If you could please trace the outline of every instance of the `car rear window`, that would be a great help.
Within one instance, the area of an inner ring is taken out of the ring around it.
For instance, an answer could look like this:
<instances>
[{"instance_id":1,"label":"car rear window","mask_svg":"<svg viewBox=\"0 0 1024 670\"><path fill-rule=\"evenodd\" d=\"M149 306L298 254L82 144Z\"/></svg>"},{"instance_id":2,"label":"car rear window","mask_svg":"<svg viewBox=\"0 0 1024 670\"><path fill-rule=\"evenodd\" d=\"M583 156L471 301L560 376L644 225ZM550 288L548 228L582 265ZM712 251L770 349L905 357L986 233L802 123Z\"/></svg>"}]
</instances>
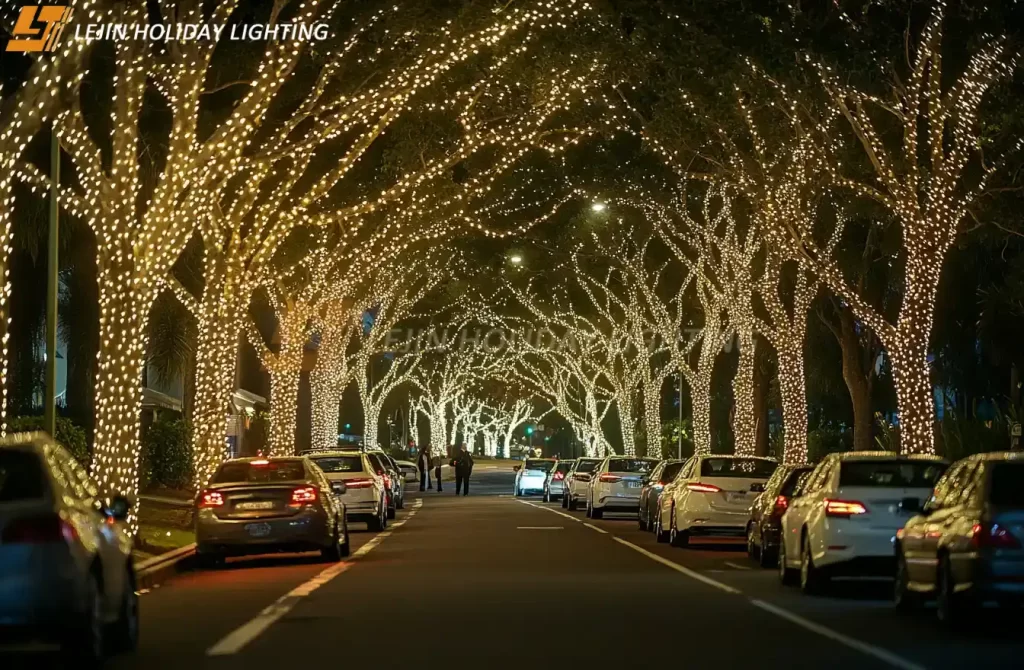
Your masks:
<instances>
[{"instance_id":1,"label":"car rear window","mask_svg":"<svg viewBox=\"0 0 1024 670\"><path fill-rule=\"evenodd\" d=\"M661 475L661 481L668 484L674 480L682 468L685 462L679 462L677 463L670 463L666 465Z\"/></svg>"},{"instance_id":2,"label":"car rear window","mask_svg":"<svg viewBox=\"0 0 1024 670\"><path fill-rule=\"evenodd\" d=\"M1024 463L1018 462L998 462L994 464L991 481L990 502L996 506L1024 507Z\"/></svg>"},{"instance_id":3,"label":"car rear window","mask_svg":"<svg viewBox=\"0 0 1024 670\"><path fill-rule=\"evenodd\" d=\"M571 461L561 461L557 463L556 471L564 473L569 471L573 464Z\"/></svg>"},{"instance_id":4,"label":"car rear window","mask_svg":"<svg viewBox=\"0 0 1024 670\"><path fill-rule=\"evenodd\" d=\"M701 476L708 477L729 477L770 478L777 466L774 462L760 459L726 458L711 458L701 461Z\"/></svg>"},{"instance_id":5,"label":"car rear window","mask_svg":"<svg viewBox=\"0 0 1024 670\"><path fill-rule=\"evenodd\" d=\"M857 460L841 463L839 485L853 487L888 487L911 488L931 488L947 468L947 464L922 461L896 460L881 460L877 461Z\"/></svg>"},{"instance_id":6,"label":"car rear window","mask_svg":"<svg viewBox=\"0 0 1024 670\"><path fill-rule=\"evenodd\" d=\"M788 475L779 492L780 495L787 496L791 496L795 490L802 477L812 471L814 468L800 468L794 470Z\"/></svg>"},{"instance_id":7,"label":"car rear window","mask_svg":"<svg viewBox=\"0 0 1024 670\"><path fill-rule=\"evenodd\" d=\"M43 469L39 457L33 452L11 449L0 449L0 503L38 499L43 497L45 489Z\"/></svg>"},{"instance_id":8,"label":"car rear window","mask_svg":"<svg viewBox=\"0 0 1024 670\"><path fill-rule=\"evenodd\" d=\"M586 461L581 461L576 464L576 472L587 473L592 472L597 469L601 462L600 460L584 460Z\"/></svg>"},{"instance_id":9,"label":"car rear window","mask_svg":"<svg viewBox=\"0 0 1024 670\"><path fill-rule=\"evenodd\" d=\"M647 473L654 469L658 462L653 460L641 459L635 459L618 458L614 459L610 459L608 467L609 472Z\"/></svg>"},{"instance_id":10,"label":"car rear window","mask_svg":"<svg viewBox=\"0 0 1024 670\"><path fill-rule=\"evenodd\" d=\"M524 469L529 470L540 470L546 472L550 472L555 463L549 460L529 459L525 461Z\"/></svg>"},{"instance_id":11,"label":"car rear window","mask_svg":"<svg viewBox=\"0 0 1024 670\"><path fill-rule=\"evenodd\" d=\"M213 478L212 482L217 484L224 483L249 483L304 480L306 478L305 469L301 461L271 461L263 464L248 462L224 463Z\"/></svg>"},{"instance_id":12,"label":"car rear window","mask_svg":"<svg viewBox=\"0 0 1024 670\"><path fill-rule=\"evenodd\" d=\"M367 457L374 469L380 472L386 469L382 461L377 454L367 454Z\"/></svg>"},{"instance_id":13,"label":"car rear window","mask_svg":"<svg viewBox=\"0 0 1024 670\"><path fill-rule=\"evenodd\" d=\"M311 459L326 473L335 473L360 472L364 469L361 456L332 456L330 457L318 457Z\"/></svg>"}]
</instances>

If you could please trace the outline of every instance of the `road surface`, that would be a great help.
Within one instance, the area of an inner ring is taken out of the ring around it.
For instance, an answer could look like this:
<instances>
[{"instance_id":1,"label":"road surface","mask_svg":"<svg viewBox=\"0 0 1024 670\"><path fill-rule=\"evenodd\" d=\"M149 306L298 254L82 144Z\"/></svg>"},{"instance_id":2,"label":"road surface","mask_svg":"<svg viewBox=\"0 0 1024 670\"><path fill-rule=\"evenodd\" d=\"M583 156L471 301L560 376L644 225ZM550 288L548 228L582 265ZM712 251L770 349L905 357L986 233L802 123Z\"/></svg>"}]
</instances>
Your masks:
<instances>
[{"instance_id":1,"label":"road surface","mask_svg":"<svg viewBox=\"0 0 1024 670\"><path fill-rule=\"evenodd\" d=\"M327 660L336 667L390 667L423 663L452 668L564 665L568 667L627 668L676 661L689 667L884 668L981 668L1022 667L1024 637L995 610L985 613L977 632L951 634L940 629L931 612L906 617L891 609L888 584L853 582L840 585L829 597L808 597L779 585L774 572L759 569L739 550L672 549L637 529L635 520L607 518L596 522L533 498L511 498L512 474L506 470L477 471L470 497L415 491L396 521L385 533L354 532L354 556L341 564L324 564L316 557L280 557L234 560L221 569L185 573L142 595L142 642L136 655L113 658L109 668L184 668L281 669Z\"/></svg>"}]
</instances>

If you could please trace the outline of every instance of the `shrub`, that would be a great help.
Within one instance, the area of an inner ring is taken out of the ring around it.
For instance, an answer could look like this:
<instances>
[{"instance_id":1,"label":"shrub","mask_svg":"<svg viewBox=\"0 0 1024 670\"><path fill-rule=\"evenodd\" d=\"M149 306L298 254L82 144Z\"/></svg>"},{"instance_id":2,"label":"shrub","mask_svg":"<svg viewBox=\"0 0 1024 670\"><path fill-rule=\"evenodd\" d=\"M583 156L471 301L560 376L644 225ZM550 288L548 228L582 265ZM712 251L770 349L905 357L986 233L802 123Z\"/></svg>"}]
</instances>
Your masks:
<instances>
[{"instance_id":1,"label":"shrub","mask_svg":"<svg viewBox=\"0 0 1024 670\"><path fill-rule=\"evenodd\" d=\"M91 457L91 452L84 429L78 426L68 418L57 416L56 421L56 431L55 440L67 449L84 467L88 467ZM12 418L8 422L7 430L9 433L39 431L43 430L44 417L40 416L21 416Z\"/></svg>"},{"instance_id":2,"label":"shrub","mask_svg":"<svg viewBox=\"0 0 1024 670\"><path fill-rule=\"evenodd\" d=\"M852 432L830 427L820 427L808 433L808 462L817 462L831 453L847 451L852 450Z\"/></svg>"},{"instance_id":3,"label":"shrub","mask_svg":"<svg viewBox=\"0 0 1024 670\"><path fill-rule=\"evenodd\" d=\"M162 419L156 421L145 430L141 442L141 468L140 477L143 488L148 488L156 486L178 489L185 489L191 484L193 475L193 464L190 443L190 425L182 419Z\"/></svg>"}]
</instances>

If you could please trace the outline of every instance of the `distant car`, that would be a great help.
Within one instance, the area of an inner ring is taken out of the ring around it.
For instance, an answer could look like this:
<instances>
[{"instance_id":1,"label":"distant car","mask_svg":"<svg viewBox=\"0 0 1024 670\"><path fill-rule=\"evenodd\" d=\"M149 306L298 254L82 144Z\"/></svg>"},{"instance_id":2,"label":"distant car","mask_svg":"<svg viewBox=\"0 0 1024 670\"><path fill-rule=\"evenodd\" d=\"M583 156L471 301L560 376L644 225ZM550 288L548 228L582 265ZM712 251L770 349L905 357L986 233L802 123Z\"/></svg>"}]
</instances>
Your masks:
<instances>
[{"instance_id":1,"label":"distant car","mask_svg":"<svg viewBox=\"0 0 1024 670\"><path fill-rule=\"evenodd\" d=\"M928 597L936 597L939 620L952 625L966 620L975 608L990 600L1012 608L1019 608L1024 600L1024 453L1010 452L980 454L955 462L936 484L933 494L924 505L921 513L909 519L897 535L895 550L897 559L895 600L898 607L911 610Z\"/></svg>"},{"instance_id":2,"label":"distant car","mask_svg":"<svg viewBox=\"0 0 1024 670\"><path fill-rule=\"evenodd\" d=\"M593 473L588 486L588 501L587 516L596 519L602 518L605 512L636 513L639 508L640 491L643 486L644 480L659 462L657 459L620 456L606 457Z\"/></svg>"},{"instance_id":3,"label":"distant car","mask_svg":"<svg viewBox=\"0 0 1024 670\"><path fill-rule=\"evenodd\" d=\"M681 470L686 461L675 459L670 459L660 462L646 479L640 493L640 498L638 516L638 523L640 530L654 530L654 516L658 507L660 497L665 487L673 481Z\"/></svg>"},{"instance_id":4,"label":"distant car","mask_svg":"<svg viewBox=\"0 0 1024 670\"><path fill-rule=\"evenodd\" d=\"M685 547L690 541L743 543L751 504L775 470L776 462L769 458L702 454L689 459L673 483L670 491L663 492L656 521L656 534L659 541L668 541L677 547Z\"/></svg>"},{"instance_id":5,"label":"distant car","mask_svg":"<svg viewBox=\"0 0 1024 670\"><path fill-rule=\"evenodd\" d=\"M415 463L408 461L400 460L396 460L397 464L404 476L405 482L418 482L419 476L419 470Z\"/></svg>"},{"instance_id":6,"label":"distant car","mask_svg":"<svg viewBox=\"0 0 1024 670\"><path fill-rule=\"evenodd\" d=\"M347 521L365 522L371 531L381 531L387 526L387 496L383 478L377 474L367 455L358 451L345 451L329 452L325 451L312 454L308 457L323 471L334 486L334 482L344 482L346 491L336 496L344 504Z\"/></svg>"},{"instance_id":7,"label":"distant car","mask_svg":"<svg viewBox=\"0 0 1024 670\"><path fill-rule=\"evenodd\" d=\"M757 560L762 567L776 567L777 563L781 517L785 512L801 480L807 478L815 466L808 464L780 465L764 486L764 491L757 496L752 504L746 532L748 557Z\"/></svg>"},{"instance_id":8,"label":"distant car","mask_svg":"<svg viewBox=\"0 0 1024 670\"><path fill-rule=\"evenodd\" d=\"M832 576L867 575L892 576L896 573L893 546L897 532L912 515L907 504L913 498L919 510L922 501L931 495L933 487L947 467L947 462L936 456L923 455L903 456L890 452L846 452L827 455L818 465L801 488L800 495L790 502L781 520L782 541L779 546L779 573L781 582L789 584L796 581L798 575L801 588L808 593L822 591Z\"/></svg>"},{"instance_id":9,"label":"distant car","mask_svg":"<svg viewBox=\"0 0 1024 670\"><path fill-rule=\"evenodd\" d=\"M562 499L565 489L565 476L572 467L575 461L571 459L565 460L558 460L555 467L549 472L545 480L543 492L543 502L549 502Z\"/></svg>"},{"instance_id":10,"label":"distant car","mask_svg":"<svg viewBox=\"0 0 1024 670\"><path fill-rule=\"evenodd\" d=\"M521 465L515 466L516 474L514 482L514 495L518 497L530 493L539 494L543 493L548 473L554 469L557 459L526 458Z\"/></svg>"},{"instance_id":11,"label":"distant car","mask_svg":"<svg viewBox=\"0 0 1024 670\"><path fill-rule=\"evenodd\" d=\"M83 467L62 447L42 433L20 433L0 439L0 638L13 642L35 639L60 644L70 666L98 666L107 651L132 651L137 645L139 625L135 575L132 558L132 538L123 523L130 508L127 500L118 496L106 504L99 498L97 486Z\"/></svg>"},{"instance_id":12,"label":"distant car","mask_svg":"<svg viewBox=\"0 0 1024 670\"><path fill-rule=\"evenodd\" d=\"M196 496L194 517L198 560L208 565L218 564L227 556L319 550L326 560L336 561L348 555L350 546L344 506L333 493L345 494L344 483L336 482L333 486L324 473L307 457L235 458L222 463L212 477L208 486Z\"/></svg>"},{"instance_id":13,"label":"distant car","mask_svg":"<svg viewBox=\"0 0 1024 670\"><path fill-rule=\"evenodd\" d=\"M585 457L577 459L566 475L565 480L565 493L563 497L563 507L572 510L576 510L580 500L586 501L587 497L589 484L592 474L602 462L604 458Z\"/></svg>"},{"instance_id":14,"label":"distant car","mask_svg":"<svg viewBox=\"0 0 1024 670\"><path fill-rule=\"evenodd\" d=\"M391 462L383 451L364 452L369 459L374 471L383 479L385 485L387 508L387 518L395 519L397 509L401 509L403 505L402 496L402 481L403 477L397 467Z\"/></svg>"}]
</instances>

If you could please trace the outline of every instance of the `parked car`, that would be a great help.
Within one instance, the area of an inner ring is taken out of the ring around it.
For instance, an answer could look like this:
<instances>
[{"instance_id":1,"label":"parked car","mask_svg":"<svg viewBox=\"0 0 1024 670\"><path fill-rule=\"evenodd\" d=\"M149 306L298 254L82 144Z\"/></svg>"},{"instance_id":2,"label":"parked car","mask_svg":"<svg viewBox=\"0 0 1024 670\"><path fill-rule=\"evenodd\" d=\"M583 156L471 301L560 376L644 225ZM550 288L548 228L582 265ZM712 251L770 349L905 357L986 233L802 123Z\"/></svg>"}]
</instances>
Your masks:
<instances>
[{"instance_id":1,"label":"parked car","mask_svg":"<svg viewBox=\"0 0 1024 670\"><path fill-rule=\"evenodd\" d=\"M576 511L579 499L586 500L587 491L592 473L602 462L603 458L587 457L577 459L565 476L565 492L562 499L562 507Z\"/></svg>"},{"instance_id":2,"label":"parked car","mask_svg":"<svg viewBox=\"0 0 1024 670\"><path fill-rule=\"evenodd\" d=\"M919 514L910 518L897 534L895 550L897 559L895 600L898 607L911 610L932 596L936 599L939 620L951 624L960 623L969 617L975 608L988 600L1019 609L1024 598L1024 453L981 453L955 462L936 484L934 491ZM912 507L914 502L903 501L904 507Z\"/></svg>"},{"instance_id":3,"label":"parked car","mask_svg":"<svg viewBox=\"0 0 1024 670\"><path fill-rule=\"evenodd\" d=\"M388 519L394 519L396 515L396 510L402 508L403 504L401 496L401 481L402 477L396 467L392 465L384 452L379 451L364 452L370 461L374 472L383 479L385 487L387 507L386 513Z\"/></svg>"},{"instance_id":4,"label":"parked car","mask_svg":"<svg viewBox=\"0 0 1024 670\"><path fill-rule=\"evenodd\" d=\"M418 482L419 478L419 470L416 464L409 461L401 460L396 460L397 465L403 473L405 482Z\"/></svg>"},{"instance_id":5,"label":"parked car","mask_svg":"<svg viewBox=\"0 0 1024 670\"><path fill-rule=\"evenodd\" d=\"M357 451L340 451L334 452L322 451L308 456L325 474L332 485L336 482L344 482L346 492L336 494L339 500L345 507L347 521L365 522L371 531L381 531L387 526L387 497L383 477L378 475L367 454Z\"/></svg>"},{"instance_id":6,"label":"parked car","mask_svg":"<svg viewBox=\"0 0 1024 670\"><path fill-rule=\"evenodd\" d=\"M558 459L527 458L522 464L515 466L514 495L518 497L530 493L543 493L545 481L549 472L555 468Z\"/></svg>"},{"instance_id":7,"label":"parked car","mask_svg":"<svg viewBox=\"0 0 1024 670\"><path fill-rule=\"evenodd\" d=\"M902 456L891 452L847 452L830 454L818 464L800 491L800 496L791 501L781 520L782 541L779 546L779 575L782 582L787 584L798 580L805 593L822 591L832 576L863 575L894 576L895 570L893 543L897 532L911 516L908 499L917 499L917 507L930 496L934 485L946 469L948 463L937 456L923 455Z\"/></svg>"},{"instance_id":8,"label":"parked car","mask_svg":"<svg viewBox=\"0 0 1024 670\"><path fill-rule=\"evenodd\" d=\"M549 471L544 483L543 498L544 503L562 499L565 491L565 476L572 467L575 461L573 460L558 460L554 468Z\"/></svg>"},{"instance_id":9,"label":"parked car","mask_svg":"<svg viewBox=\"0 0 1024 670\"><path fill-rule=\"evenodd\" d=\"M764 486L764 490L755 499L751 507L746 532L748 557L757 560L762 567L777 567L777 561L781 519L796 491L800 482L806 480L815 466L808 464L780 465Z\"/></svg>"},{"instance_id":10,"label":"parked car","mask_svg":"<svg viewBox=\"0 0 1024 670\"><path fill-rule=\"evenodd\" d=\"M212 477L209 486L197 495L194 510L197 558L209 566L221 562L226 556L319 550L325 559L335 561L348 555L350 546L344 506L333 493L346 494L346 485L340 481L332 485L323 472L308 457L235 458L222 463Z\"/></svg>"},{"instance_id":11,"label":"parked car","mask_svg":"<svg viewBox=\"0 0 1024 670\"><path fill-rule=\"evenodd\" d=\"M130 651L136 647L139 627L138 602L132 556L132 539L124 523L131 507L125 498L117 497L108 502L100 499L97 486L83 467L63 448L43 433L20 433L0 439L0 636L15 643L23 636L59 644L68 657L69 665L97 667L107 651Z\"/></svg>"},{"instance_id":12,"label":"parked car","mask_svg":"<svg viewBox=\"0 0 1024 670\"><path fill-rule=\"evenodd\" d=\"M686 546L690 541L738 543L744 541L750 505L776 469L776 462L769 458L703 454L689 459L669 490L662 493L655 531L658 541L668 541L678 547Z\"/></svg>"},{"instance_id":13,"label":"parked car","mask_svg":"<svg viewBox=\"0 0 1024 670\"><path fill-rule=\"evenodd\" d=\"M390 468L392 473L393 487L396 497L396 509L404 509L404 503L405 476L397 461L389 455L382 451L370 452L373 453L378 453L386 463L390 464Z\"/></svg>"},{"instance_id":14,"label":"parked car","mask_svg":"<svg viewBox=\"0 0 1024 670\"><path fill-rule=\"evenodd\" d=\"M638 522L640 530L653 530L654 526L653 517L658 507L659 499L666 485L670 484L680 472L685 461L677 459L671 459L660 462L645 480L640 493L638 516Z\"/></svg>"},{"instance_id":15,"label":"parked car","mask_svg":"<svg viewBox=\"0 0 1024 670\"><path fill-rule=\"evenodd\" d=\"M657 459L619 456L606 457L595 470L589 482L587 516L596 519L602 518L605 512L615 512L636 513L639 508L640 493L644 480L659 462Z\"/></svg>"}]
</instances>

